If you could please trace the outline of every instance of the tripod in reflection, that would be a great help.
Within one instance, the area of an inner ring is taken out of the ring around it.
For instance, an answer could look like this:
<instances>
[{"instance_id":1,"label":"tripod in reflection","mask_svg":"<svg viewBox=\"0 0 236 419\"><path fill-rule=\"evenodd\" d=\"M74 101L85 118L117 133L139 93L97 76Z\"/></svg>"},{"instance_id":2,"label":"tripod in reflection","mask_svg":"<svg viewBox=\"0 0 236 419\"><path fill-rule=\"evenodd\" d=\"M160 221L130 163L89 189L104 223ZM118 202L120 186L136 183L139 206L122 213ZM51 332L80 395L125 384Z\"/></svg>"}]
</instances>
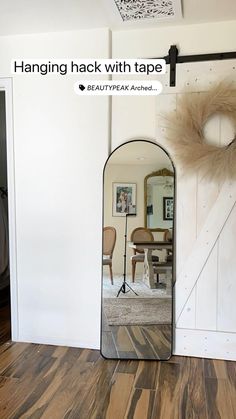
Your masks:
<instances>
[{"instance_id":1,"label":"tripod in reflection","mask_svg":"<svg viewBox=\"0 0 236 419\"><path fill-rule=\"evenodd\" d=\"M127 293L131 290L134 294L138 296L138 295L126 281L126 262L127 244L127 217L130 216L136 216L136 214L127 213L126 216L125 226L124 245L124 259L123 278L123 282L118 292L117 297L119 297L119 295L121 292L125 294L126 293ZM130 289L127 289L128 288Z\"/></svg>"}]
</instances>

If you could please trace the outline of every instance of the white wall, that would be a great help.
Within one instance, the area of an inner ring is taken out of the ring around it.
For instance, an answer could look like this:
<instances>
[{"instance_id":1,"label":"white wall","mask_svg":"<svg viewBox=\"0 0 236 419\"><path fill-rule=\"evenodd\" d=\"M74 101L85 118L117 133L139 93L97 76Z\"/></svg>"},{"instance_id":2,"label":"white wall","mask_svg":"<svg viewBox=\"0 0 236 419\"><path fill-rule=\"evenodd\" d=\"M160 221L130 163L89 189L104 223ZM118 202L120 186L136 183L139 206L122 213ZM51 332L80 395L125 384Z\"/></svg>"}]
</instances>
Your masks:
<instances>
[{"instance_id":1,"label":"white wall","mask_svg":"<svg viewBox=\"0 0 236 419\"><path fill-rule=\"evenodd\" d=\"M21 76L13 77L14 142L15 150L16 207L17 261L19 333L15 338L22 341L52 343L95 348L99 348L100 320L100 307L102 203L102 169L107 157L108 145L108 97L81 97L74 94L73 85L78 78L74 76ZM99 30L22 36L0 37L0 77L10 77L10 62L12 58L109 58L109 32L105 29Z\"/></svg>"},{"instance_id":2,"label":"white wall","mask_svg":"<svg viewBox=\"0 0 236 419\"><path fill-rule=\"evenodd\" d=\"M235 45L236 21L227 21L223 22L207 23L189 25L175 26L169 26L149 29L113 31L113 57L116 58L134 58L161 57L167 55L170 45L175 44L178 46L180 54L184 55L202 53L208 53L230 51L235 51Z\"/></svg>"}]
</instances>

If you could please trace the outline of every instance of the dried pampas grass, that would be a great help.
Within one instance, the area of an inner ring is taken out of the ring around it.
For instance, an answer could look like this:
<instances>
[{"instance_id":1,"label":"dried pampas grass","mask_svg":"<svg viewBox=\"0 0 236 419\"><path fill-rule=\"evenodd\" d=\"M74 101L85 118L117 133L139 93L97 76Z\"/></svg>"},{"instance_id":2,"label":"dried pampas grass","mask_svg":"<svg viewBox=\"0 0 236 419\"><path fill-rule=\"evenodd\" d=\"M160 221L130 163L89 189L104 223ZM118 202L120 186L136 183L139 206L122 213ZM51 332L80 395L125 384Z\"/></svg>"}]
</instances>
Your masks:
<instances>
[{"instance_id":1,"label":"dried pampas grass","mask_svg":"<svg viewBox=\"0 0 236 419\"><path fill-rule=\"evenodd\" d=\"M203 132L204 126L208 119L214 114L219 113L228 117L232 120L236 135L236 90L232 87L232 83L222 82L212 87L206 94L194 94L186 93L181 99L177 111L167 116L168 123L167 130L167 138L170 142L176 158L183 166L191 171L201 171L202 175L210 179L223 180L229 178L236 179L236 137L230 140L227 146L218 146L207 144Z\"/></svg>"}]
</instances>

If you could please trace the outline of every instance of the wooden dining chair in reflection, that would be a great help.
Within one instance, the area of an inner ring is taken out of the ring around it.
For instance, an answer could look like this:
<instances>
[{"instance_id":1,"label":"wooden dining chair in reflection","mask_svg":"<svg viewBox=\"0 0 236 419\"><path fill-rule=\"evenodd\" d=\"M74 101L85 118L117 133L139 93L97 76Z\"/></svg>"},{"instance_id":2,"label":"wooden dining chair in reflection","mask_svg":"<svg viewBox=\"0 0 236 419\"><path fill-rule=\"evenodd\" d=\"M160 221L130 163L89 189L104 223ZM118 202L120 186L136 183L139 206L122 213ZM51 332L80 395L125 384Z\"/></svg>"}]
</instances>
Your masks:
<instances>
[{"instance_id":1,"label":"wooden dining chair in reflection","mask_svg":"<svg viewBox=\"0 0 236 419\"><path fill-rule=\"evenodd\" d=\"M172 270L172 268L173 254L172 249L166 249L166 251L164 259L162 262L156 263L154 261L153 268L154 272L156 275L156 282L157 286L164 288L166 287L166 284L160 281L160 274L162 274L166 275L168 270ZM163 236L163 241L168 242L172 242L172 230L166 229Z\"/></svg>"},{"instance_id":2,"label":"wooden dining chair in reflection","mask_svg":"<svg viewBox=\"0 0 236 419\"><path fill-rule=\"evenodd\" d=\"M115 245L116 241L116 230L113 226L108 226L103 228L103 265L107 265L109 266L111 282L113 286L113 279L112 262L112 258Z\"/></svg>"},{"instance_id":3,"label":"wooden dining chair in reflection","mask_svg":"<svg viewBox=\"0 0 236 419\"><path fill-rule=\"evenodd\" d=\"M154 241L154 237L152 233L149 229L142 227L138 227L133 230L131 234L131 242L147 242ZM139 262L144 263L144 250L141 248L136 248L138 249L133 249L135 255L131 256L132 270L132 282L136 281L135 280L136 264ZM153 255L152 258L153 262L157 262L159 261L159 257Z\"/></svg>"},{"instance_id":4,"label":"wooden dining chair in reflection","mask_svg":"<svg viewBox=\"0 0 236 419\"><path fill-rule=\"evenodd\" d=\"M172 242L172 230L167 229L164 234L164 241L167 241ZM167 250L166 256L166 260L168 261L172 261L173 259L173 254L172 250Z\"/></svg>"}]
</instances>

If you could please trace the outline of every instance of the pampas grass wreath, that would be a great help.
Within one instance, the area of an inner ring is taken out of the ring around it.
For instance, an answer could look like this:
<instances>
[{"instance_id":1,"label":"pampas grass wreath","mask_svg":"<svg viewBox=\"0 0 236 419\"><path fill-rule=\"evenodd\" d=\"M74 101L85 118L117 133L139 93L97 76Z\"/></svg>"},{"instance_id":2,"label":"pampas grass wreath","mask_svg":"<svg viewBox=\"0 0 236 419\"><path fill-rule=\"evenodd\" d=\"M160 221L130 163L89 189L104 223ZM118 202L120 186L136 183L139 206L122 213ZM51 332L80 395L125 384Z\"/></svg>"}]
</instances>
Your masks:
<instances>
[{"instance_id":1,"label":"pampas grass wreath","mask_svg":"<svg viewBox=\"0 0 236 419\"><path fill-rule=\"evenodd\" d=\"M226 116L231 119L236 134L236 89L232 87L234 83L224 82L220 82L204 94L188 93L184 94L180 100L177 111L167 115L168 126L167 127L167 140L171 142L172 149L176 158L184 167L190 171L200 171L205 178L217 180L236 179L236 135L234 139L229 140L229 144L225 146L219 146L208 144L204 136L204 127L209 118L215 114L220 114Z\"/></svg>"}]
</instances>

